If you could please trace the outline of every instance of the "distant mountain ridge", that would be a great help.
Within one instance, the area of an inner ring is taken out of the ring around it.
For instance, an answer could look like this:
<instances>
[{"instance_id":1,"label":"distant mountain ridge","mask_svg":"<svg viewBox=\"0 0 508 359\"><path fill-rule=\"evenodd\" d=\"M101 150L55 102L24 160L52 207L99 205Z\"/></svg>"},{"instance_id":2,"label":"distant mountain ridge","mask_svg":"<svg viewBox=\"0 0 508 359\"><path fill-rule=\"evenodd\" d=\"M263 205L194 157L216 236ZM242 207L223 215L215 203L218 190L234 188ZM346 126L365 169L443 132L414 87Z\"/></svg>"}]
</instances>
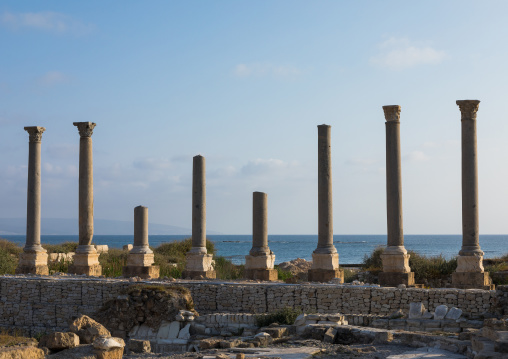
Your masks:
<instances>
[{"instance_id":1,"label":"distant mountain ridge","mask_svg":"<svg viewBox=\"0 0 508 359\"><path fill-rule=\"evenodd\" d=\"M41 235L77 235L79 230L78 225L78 219L52 218L41 218ZM118 221L114 220L94 219L94 234L101 235L132 235L134 230L133 221ZM26 235L26 218L0 218L0 235ZM149 223L149 235L190 235L193 231L188 228L162 224ZM211 231L207 231L208 234L220 234L219 232Z\"/></svg>"}]
</instances>

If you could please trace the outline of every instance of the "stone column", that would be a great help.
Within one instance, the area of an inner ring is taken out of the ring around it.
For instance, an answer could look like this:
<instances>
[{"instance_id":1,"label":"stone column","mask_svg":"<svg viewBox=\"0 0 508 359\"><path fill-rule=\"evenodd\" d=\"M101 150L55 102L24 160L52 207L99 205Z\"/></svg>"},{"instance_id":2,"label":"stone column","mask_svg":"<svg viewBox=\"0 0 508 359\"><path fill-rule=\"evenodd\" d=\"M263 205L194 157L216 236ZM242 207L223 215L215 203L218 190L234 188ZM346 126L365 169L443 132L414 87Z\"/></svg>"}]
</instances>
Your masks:
<instances>
[{"instance_id":1,"label":"stone column","mask_svg":"<svg viewBox=\"0 0 508 359\"><path fill-rule=\"evenodd\" d=\"M384 286L396 286L401 284L410 285L414 285L414 274L410 269L408 260L410 256L404 246L403 227L402 200L401 171L400 140L400 106L395 105L393 106L383 106L384 113L386 121L385 125L386 129L386 179L387 201L387 247L381 257L383 264L383 272L379 273L379 283Z\"/></svg>"},{"instance_id":2,"label":"stone column","mask_svg":"<svg viewBox=\"0 0 508 359\"><path fill-rule=\"evenodd\" d=\"M92 276L100 276L102 272L102 268L98 262L99 255L92 244L93 232L93 170L92 141L91 137L96 124L91 122L74 122L73 125L77 126L80 136L79 169L79 242L74 259L74 263L69 268L69 273L80 274L84 274Z\"/></svg>"},{"instance_id":3,"label":"stone column","mask_svg":"<svg viewBox=\"0 0 508 359\"><path fill-rule=\"evenodd\" d=\"M48 258L47 252L41 245L40 239L41 207L41 142L42 134L45 130L45 127L32 126L23 128L29 133L29 152L28 175L27 198L27 216L26 239L26 244L20 257L18 266L15 271L18 274L31 274L48 275L49 273L47 262Z\"/></svg>"},{"instance_id":4,"label":"stone column","mask_svg":"<svg viewBox=\"0 0 508 359\"><path fill-rule=\"evenodd\" d=\"M277 280L278 276L277 270L274 269L274 264L275 256L268 246L267 215L267 194L262 192L253 192L253 245L247 257L246 255L245 276L246 278L256 280L266 280L270 281Z\"/></svg>"},{"instance_id":5,"label":"stone column","mask_svg":"<svg viewBox=\"0 0 508 359\"><path fill-rule=\"evenodd\" d=\"M206 192L205 169L205 157L198 155L193 158L192 208L192 247L186 257L186 267L183 273L183 278L215 278L216 274L213 268L213 254L207 254L206 243Z\"/></svg>"},{"instance_id":6,"label":"stone column","mask_svg":"<svg viewBox=\"0 0 508 359\"><path fill-rule=\"evenodd\" d=\"M452 286L459 288L478 288L491 289L492 283L489 274L484 272L483 263L483 252L480 248L479 239L478 200L477 148L476 119L480 101L476 100L459 100L455 102L459 106L461 113L462 181L462 228L463 234L462 247L457 258L457 267L456 271L452 276Z\"/></svg>"},{"instance_id":7,"label":"stone column","mask_svg":"<svg viewBox=\"0 0 508 359\"><path fill-rule=\"evenodd\" d=\"M123 277L139 277L144 279L157 278L159 277L160 270L159 266L154 266L154 256L153 251L149 248L148 235L148 208L143 206L134 207L134 246L130 251L127 260L127 264L123 268Z\"/></svg>"},{"instance_id":8,"label":"stone column","mask_svg":"<svg viewBox=\"0 0 508 359\"><path fill-rule=\"evenodd\" d=\"M327 282L335 278L339 278L343 283L343 271L339 269L339 256L336 249L333 244L333 223L332 200L332 182L331 159L331 126L323 124L318 126L318 219L319 223L318 232L318 244L317 249L312 253L313 261L309 276L309 281Z\"/></svg>"}]
</instances>

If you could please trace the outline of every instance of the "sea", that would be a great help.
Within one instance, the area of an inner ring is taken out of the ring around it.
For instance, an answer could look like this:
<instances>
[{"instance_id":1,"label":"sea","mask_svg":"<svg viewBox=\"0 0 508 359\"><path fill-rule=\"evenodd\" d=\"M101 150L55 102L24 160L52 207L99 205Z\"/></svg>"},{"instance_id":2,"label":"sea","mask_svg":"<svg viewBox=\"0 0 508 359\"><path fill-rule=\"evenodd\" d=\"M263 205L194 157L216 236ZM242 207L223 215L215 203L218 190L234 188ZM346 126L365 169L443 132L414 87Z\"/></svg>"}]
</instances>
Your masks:
<instances>
[{"instance_id":1,"label":"sea","mask_svg":"<svg viewBox=\"0 0 508 359\"><path fill-rule=\"evenodd\" d=\"M339 263L344 264L358 264L377 247L385 245L387 240L386 235L334 235L334 244L339 254ZM276 264L298 258L302 258L308 260L312 260L312 253L317 247L318 235L269 235L268 239L270 248L275 254ZM404 235L404 242L406 249L414 251L422 255L431 256L441 255L449 259L457 255L461 247L462 235ZM252 246L252 235L208 235L208 239L214 242L217 255L231 259L234 264L245 264L245 258ZM480 235L480 245L485 254L485 258L498 257L508 253L508 235ZM94 235L93 244L107 245L111 248L121 248L125 245L133 243L133 235ZM149 235L150 246L155 247L163 243L189 238L189 235ZM68 241L78 242L78 235L41 235L41 243L56 244ZM2 235L2 237L23 246L25 242L25 235Z\"/></svg>"}]
</instances>

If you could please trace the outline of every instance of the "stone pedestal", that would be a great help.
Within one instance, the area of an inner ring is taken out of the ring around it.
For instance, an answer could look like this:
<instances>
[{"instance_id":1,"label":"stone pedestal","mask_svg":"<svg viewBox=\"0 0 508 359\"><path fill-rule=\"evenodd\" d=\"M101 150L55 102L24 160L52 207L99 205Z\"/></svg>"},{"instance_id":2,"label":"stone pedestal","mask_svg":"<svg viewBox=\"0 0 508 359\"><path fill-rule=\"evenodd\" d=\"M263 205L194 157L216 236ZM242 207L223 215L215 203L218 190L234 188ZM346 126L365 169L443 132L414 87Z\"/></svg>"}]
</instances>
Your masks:
<instances>
[{"instance_id":1,"label":"stone pedestal","mask_svg":"<svg viewBox=\"0 0 508 359\"><path fill-rule=\"evenodd\" d=\"M26 274L47 275L49 274L48 265L47 266L48 258L48 254L45 252L40 252L30 253L22 252L19 257L19 262L18 266L15 271L16 274Z\"/></svg>"},{"instance_id":2,"label":"stone pedestal","mask_svg":"<svg viewBox=\"0 0 508 359\"><path fill-rule=\"evenodd\" d=\"M313 261L312 266L308 273L309 281L314 282L327 282L337 277L343 284L344 280L344 274L343 270L339 269L339 257L338 253L326 254L312 253Z\"/></svg>"},{"instance_id":3,"label":"stone pedestal","mask_svg":"<svg viewBox=\"0 0 508 359\"><path fill-rule=\"evenodd\" d=\"M73 258L73 264L69 266L68 272L74 274L80 275L84 274L90 276L98 276L102 275L102 268L99 262L99 253L97 253L95 247L92 245L79 245Z\"/></svg>"},{"instance_id":4,"label":"stone pedestal","mask_svg":"<svg viewBox=\"0 0 508 359\"><path fill-rule=\"evenodd\" d=\"M245 268L245 277L248 279L255 280L274 281L278 279L278 272L274 267L275 255L271 254L266 254L264 255L255 256L249 255L245 256L246 261Z\"/></svg>"},{"instance_id":5,"label":"stone pedestal","mask_svg":"<svg viewBox=\"0 0 508 359\"><path fill-rule=\"evenodd\" d=\"M386 287L396 287L401 284L405 284L407 286L415 286L414 272L400 273L402 272L387 272L383 271L378 274L379 284Z\"/></svg>"},{"instance_id":6,"label":"stone pedestal","mask_svg":"<svg viewBox=\"0 0 508 359\"><path fill-rule=\"evenodd\" d=\"M494 289L494 286L488 272L484 272L483 261L483 255L462 256L460 254L457 258L457 267L456 272L452 274L452 283L455 288L466 289Z\"/></svg>"},{"instance_id":7,"label":"stone pedestal","mask_svg":"<svg viewBox=\"0 0 508 359\"><path fill-rule=\"evenodd\" d=\"M190 278L192 279L199 278L216 279L216 273L213 266L214 264L213 255L209 254L196 254L188 252L186 256L186 265L185 270L182 274L182 278Z\"/></svg>"}]
</instances>

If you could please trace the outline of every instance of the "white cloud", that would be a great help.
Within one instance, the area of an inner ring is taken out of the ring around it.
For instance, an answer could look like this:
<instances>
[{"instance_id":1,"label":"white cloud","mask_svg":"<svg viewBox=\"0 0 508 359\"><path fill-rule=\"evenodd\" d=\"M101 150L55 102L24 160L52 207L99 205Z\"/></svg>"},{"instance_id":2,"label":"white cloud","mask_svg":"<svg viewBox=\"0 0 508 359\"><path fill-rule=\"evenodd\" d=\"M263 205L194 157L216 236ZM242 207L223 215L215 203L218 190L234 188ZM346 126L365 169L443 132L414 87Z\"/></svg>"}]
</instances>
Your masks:
<instances>
[{"instance_id":1,"label":"white cloud","mask_svg":"<svg viewBox=\"0 0 508 359\"><path fill-rule=\"evenodd\" d=\"M145 158L133 162L133 166L136 168L146 170L163 170L171 168L171 164L170 160L165 159Z\"/></svg>"},{"instance_id":2,"label":"white cloud","mask_svg":"<svg viewBox=\"0 0 508 359\"><path fill-rule=\"evenodd\" d=\"M25 29L32 29L48 31L58 33L65 33L70 32L80 34L86 33L92 30L93 26L89 24L84 24L67 15L60 13L48 11L43 12L31 13L16 13L5 12L0 15L0 24L6 27L14 30Z\"/></svg>"},{"instance_id":3,"label":"white cloud","mask_svg":"<svg viewBox=\"0 0 508 359\"><path fill-rule=\"evenodd\" d=\"M371 64L381 67L397 70L423 65L435 65L441 63L446 57L446 53L443 51L437 50L426 44L417 44L412 42L405 38L393 38L393 37L379 44L380 53L370 59Z\"/></svg>"},{"instance_id":4,"label":"white cloud","mask_svg":"<svg viewBox=\"0 0 508 359\"><path fill-rule=\"evenodd\" d=\"M37 79L37 83L40 85L45 86L52 86L68 82L69 81L69 77L63 73L58 71L49 71L42 76Z\"/></svg>"},{"instance_id":5,"label":"white cloud","mask_svg":"<svg viewBox=\"0 0 508 359\"><path fill-rule=\"evenodd\" d=\"M413 162L420 162L427 161L430 159L429 158L423 151L419 151L415 150L404 156L403 155L403 159L406 161Z\"/></svg>"},{"instance_id":6,"label":"white cloud","mask_svg":"<svg viewBox=\"0 0 508 359\"><path fill-rule=\"evenodd\" d=\"M233 74L237 77L243 78L250 77L260 77L269 76L282 78L283 77L295 77L301 74L301 70L294 66L288 65L275 65L267 63L253 63L249 64L239 64L234 67Z\"/></svg>"}]
</instances>

